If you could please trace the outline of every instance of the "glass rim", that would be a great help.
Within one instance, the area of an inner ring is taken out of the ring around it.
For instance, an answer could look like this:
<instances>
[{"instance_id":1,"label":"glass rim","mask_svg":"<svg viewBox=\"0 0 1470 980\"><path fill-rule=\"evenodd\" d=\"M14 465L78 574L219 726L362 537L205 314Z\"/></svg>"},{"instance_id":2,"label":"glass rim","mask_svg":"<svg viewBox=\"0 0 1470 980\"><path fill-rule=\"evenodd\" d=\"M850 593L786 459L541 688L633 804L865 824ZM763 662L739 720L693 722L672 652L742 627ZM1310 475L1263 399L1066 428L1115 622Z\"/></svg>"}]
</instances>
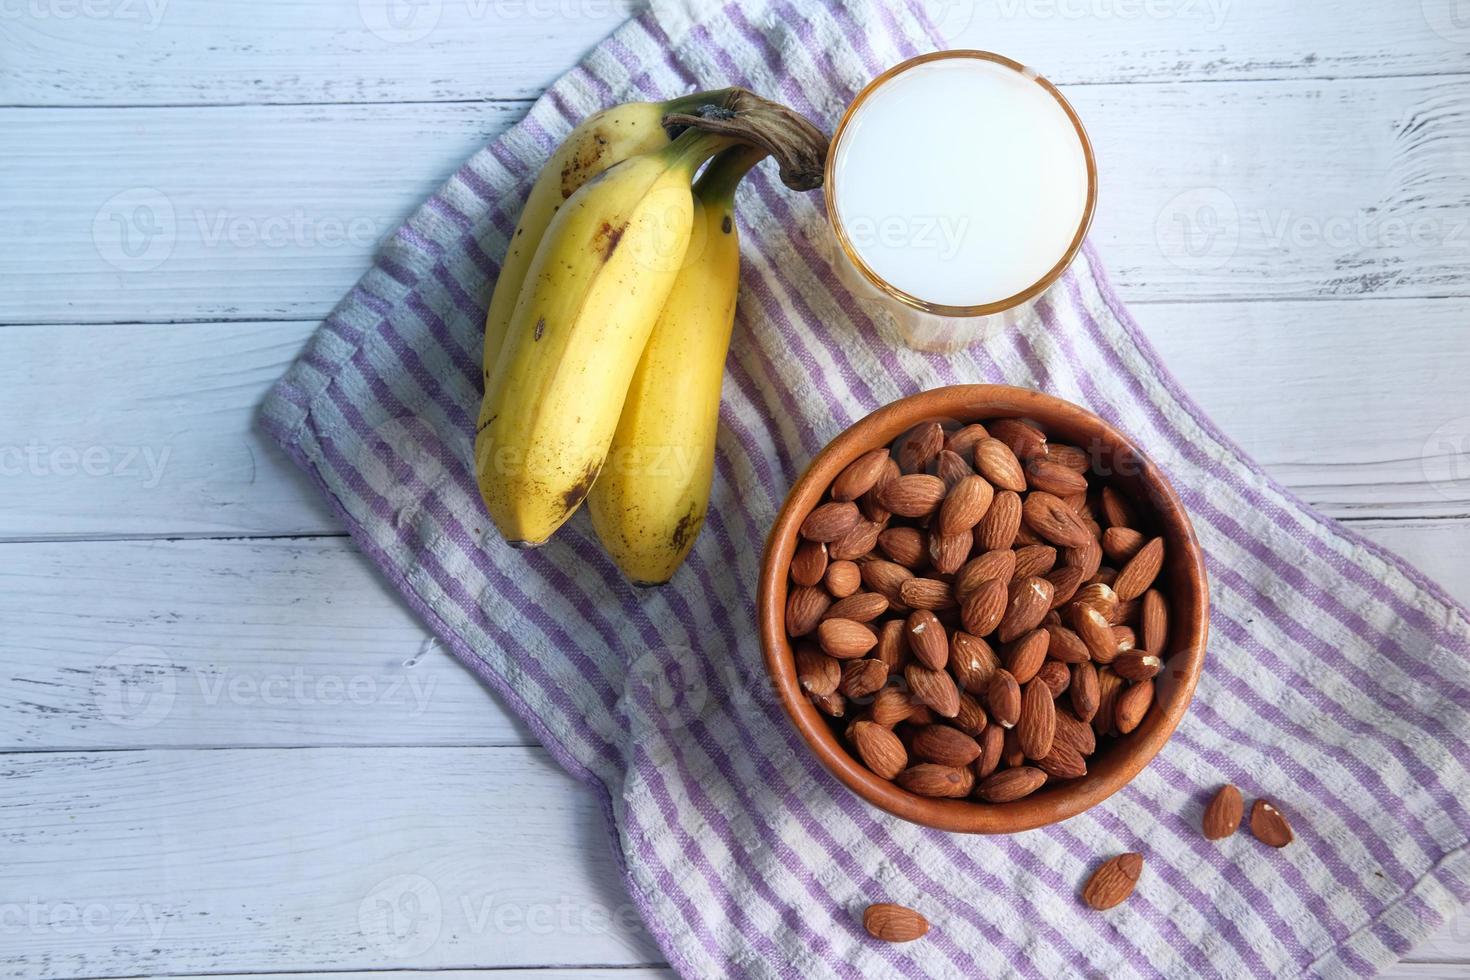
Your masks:
<instances>
[{"instance_id":1,"label":"glass rim","mask_svg":"<svg viewBox=\"0 0 1470 980\"><path fill-rule=\"evenodd\" d=\"M846 109L833 134L825 166L823 194L829 222L843 251L856 269L875 287L908 306L926 313L948 317L974 317L1000 313L1020 305L1041 294L1061 276L1074 260L1081 248L1094 216L1098 190L1097 170L1092 144L1078 114L1057 87L1042 75L1014 60L993 52L976 49L952 49L921 54L894 65L871 80L857 95ZM835 199L834 168L842 138L855 113L876 90L901 73L923 64L955 57L986 61L1003 66L1038 84L1056 100L1072 124L1083 150L1087 176L1087 194L1080 222L1071 242L1057 262L1033 284L1008 297L985 304L962 306L932 303L896 287L877 274L856 252L841 221Z\"/></svg>"}]
</instances>

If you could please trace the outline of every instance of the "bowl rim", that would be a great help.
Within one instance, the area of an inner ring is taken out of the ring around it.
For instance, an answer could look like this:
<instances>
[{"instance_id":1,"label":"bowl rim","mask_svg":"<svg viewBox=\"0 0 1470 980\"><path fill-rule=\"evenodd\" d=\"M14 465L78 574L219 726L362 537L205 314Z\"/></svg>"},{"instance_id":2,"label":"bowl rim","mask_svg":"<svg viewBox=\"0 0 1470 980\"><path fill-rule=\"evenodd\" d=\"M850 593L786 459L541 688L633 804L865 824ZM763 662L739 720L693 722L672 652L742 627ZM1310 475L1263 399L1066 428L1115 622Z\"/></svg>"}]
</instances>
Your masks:
<instances>
[{"instance_id":1,"label":"bowl rim","mask_svg":"<svg viewBox=\"0 0 1470 980\"><path fill-rule=\"evenodd\" d=\"M1163 472L1129 438L1083 406L1042 392L1006 385L974 384L941 387L910 395L879 408L838 434L816 455L792 485L767 537L762 559L756 607L765 666L779 701L810 751L850 790L871 805L911 822L941 830L986 834L1014 833L1052 824L1083 812L1119 791L1159 753L1189 708L1202 670L1208 637L1209 589L1203 554L1184 505ZM863 452L886 445L927 417L983 422L1008 417L1038 419L1070 415L1096 429L1108 447L1133 453L1139 464L1139 479L1160 501L1161 533L1169 544L1169 563L1184 562L1184 572L1196 588L1185 620L1172 615L1169 669L1172 698L1151 708L1143 724L1127 737L1126 751L1112 753L1095 772L1038 796L1003 804L919 797L869 771L844 745L798 684L791 644L784 629L785 599L789 567L801 521L826 492L827 482L818 486L814 476L837 459L844 466Z\"/></svg>"}]
</instances>

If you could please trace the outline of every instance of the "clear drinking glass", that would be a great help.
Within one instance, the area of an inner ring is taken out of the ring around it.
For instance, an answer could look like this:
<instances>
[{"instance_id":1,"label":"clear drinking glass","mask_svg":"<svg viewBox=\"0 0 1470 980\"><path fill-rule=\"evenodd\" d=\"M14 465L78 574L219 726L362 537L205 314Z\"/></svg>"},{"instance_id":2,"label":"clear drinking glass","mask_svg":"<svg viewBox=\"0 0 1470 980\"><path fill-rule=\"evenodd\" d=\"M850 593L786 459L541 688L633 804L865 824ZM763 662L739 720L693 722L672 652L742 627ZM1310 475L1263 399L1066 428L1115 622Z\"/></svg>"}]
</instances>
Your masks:
<instances>
[{"instance_id":1,"label":"clear drinking glass","mask_svg":"<svg viewBox=\"0 0 1470 980\"><path fill-rule=\"evenodd\" d=\"M1091 144L1079 117L1055 86L1032 70L1004 56L977 50L950 50L921 55L890 68L867 85L847 109L834 134L827 163L824 194L832 237L834 266L842 281L905 346L926 351L955 351L987 338L1027 315L1030 304L1059 278L1079 252L1095 211L1098 178ZM983 104L935 104L934 95L967 75L988 93ZM873 141L906 127L925 137L903 146ZM954 234L925 233L947 222ZM929 65L923 78L902 75ZM943 257L941 251L948 240L958 244ZM944 139L928 138L942 129Z\"/></svg>"}]
</instances>

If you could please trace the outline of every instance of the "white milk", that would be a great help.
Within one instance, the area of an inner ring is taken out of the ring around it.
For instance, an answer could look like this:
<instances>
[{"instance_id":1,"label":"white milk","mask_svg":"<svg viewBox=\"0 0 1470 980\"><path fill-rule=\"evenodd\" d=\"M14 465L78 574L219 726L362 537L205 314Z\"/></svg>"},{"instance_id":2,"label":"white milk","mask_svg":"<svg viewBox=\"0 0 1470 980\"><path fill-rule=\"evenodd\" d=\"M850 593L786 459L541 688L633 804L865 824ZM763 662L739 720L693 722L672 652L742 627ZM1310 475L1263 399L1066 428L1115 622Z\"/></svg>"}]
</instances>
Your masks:
<instances>
[{"instance_id":1,"label":"white milk","mask_svg":"<svg viewBox=\"0 0 1470 980\"><path fill-rule=\"evenodd\" d=\"M854 251L873 272L891 286L931 304L967 307L996 303L1034 286L1064 256L1076 236L1087 206L1088 171L1083 144L1071 120L1054 96L1031 78L1007 66L971 57L954 57L918 64L883 83L853 112L834 152L831 189L839 220Z\"/></svg>"}]
</instances>

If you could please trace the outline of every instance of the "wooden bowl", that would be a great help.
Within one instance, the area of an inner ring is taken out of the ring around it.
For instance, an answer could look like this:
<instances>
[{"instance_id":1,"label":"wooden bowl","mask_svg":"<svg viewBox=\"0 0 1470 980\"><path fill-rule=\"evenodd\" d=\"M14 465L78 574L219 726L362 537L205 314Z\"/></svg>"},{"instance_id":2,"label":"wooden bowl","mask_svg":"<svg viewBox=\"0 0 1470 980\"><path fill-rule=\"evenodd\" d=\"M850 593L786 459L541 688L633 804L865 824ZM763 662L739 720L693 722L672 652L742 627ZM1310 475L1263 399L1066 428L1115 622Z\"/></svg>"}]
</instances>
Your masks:
<instances>
[{"instance_id":1,"label":"wooden bowl","mask_svg":"<svg viewBox=\"0 0 1470 980\"><path fill-rule=\"evenodd\" d=\"M961 385L928 391L896 401L861 420L824 447L791 489L768 538L761 571L757 609L766 665L782 704L811 751L846 786L869 803L909 821L943 830L985 834L1019 832L1067 819L1108 798L1142 770L1165 744L1189 706L1203 665L1208 625L1208 586L1202 553L1185 509L1165 477L1135 445L1101 419L1078 406L1037 391L998 385ZM1101 481L1118 487L1150 514L1151 522L1166 541L1166 564L1159 580L1170 601L1170 636L1164 669L1155 680L1157 700L1142 723L1131 734L1111 740L1089 759L1089 772L1079 779L1047 784L1025 799L1004 803L920 797L872 773L849 751L827 717L817 710L800 687L784 622L790 566L803 518L820 503L836 475L856 457L875 448L889 446L921 421L981 422L1006 417L1033 419L1054 440L1084 447L1093 454L1095 468L1113 472Z\"/></svg>"}]
</instances>

